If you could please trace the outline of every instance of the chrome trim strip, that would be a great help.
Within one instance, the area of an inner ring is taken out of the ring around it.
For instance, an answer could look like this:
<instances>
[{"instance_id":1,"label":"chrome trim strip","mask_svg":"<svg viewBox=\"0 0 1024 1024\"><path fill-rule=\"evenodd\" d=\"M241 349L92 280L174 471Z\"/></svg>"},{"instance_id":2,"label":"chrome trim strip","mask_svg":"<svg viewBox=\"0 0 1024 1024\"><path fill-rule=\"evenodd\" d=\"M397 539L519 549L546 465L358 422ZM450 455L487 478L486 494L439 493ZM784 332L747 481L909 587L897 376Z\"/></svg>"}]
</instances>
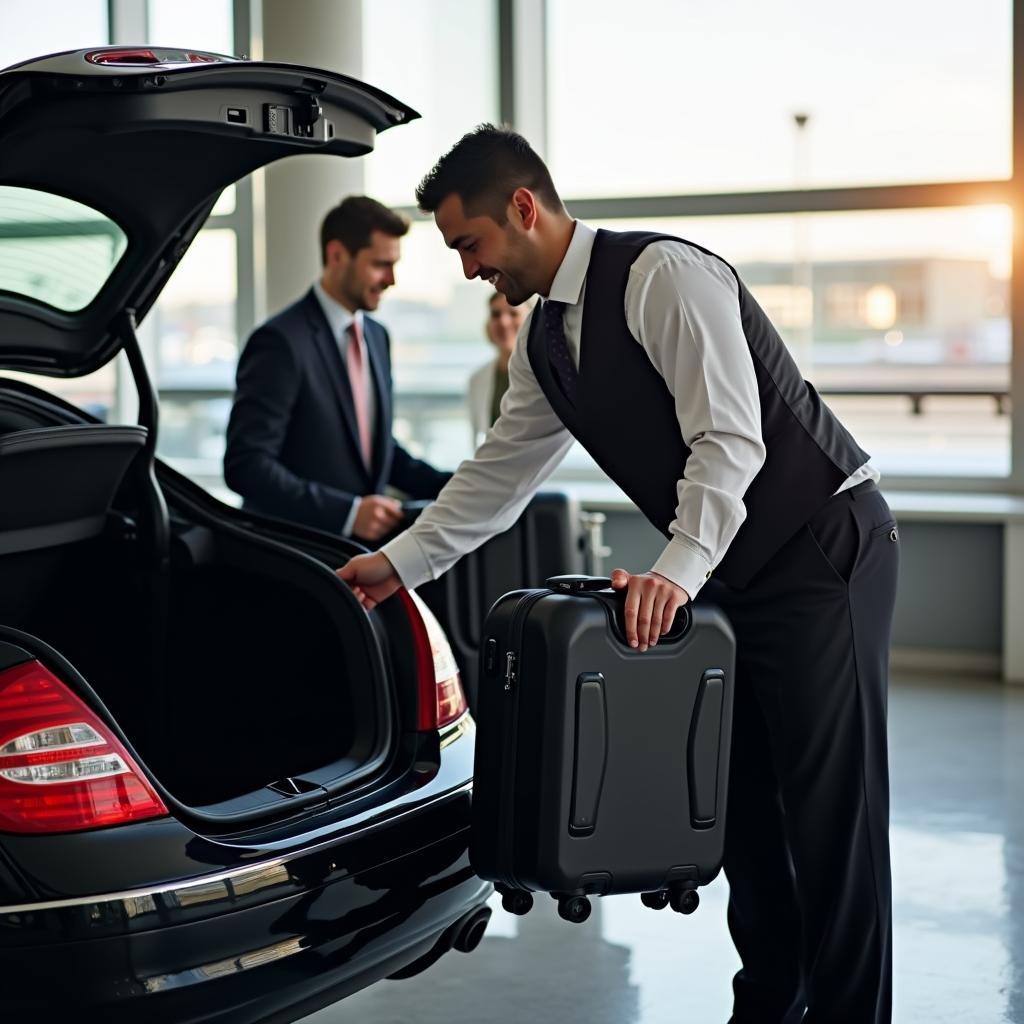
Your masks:
<instances>
[{"instance_id":1,"label":"chrome trim strip","mask_svg":"<svg viewBox=\"0 0 1024 1024\"><path fill-rule=\"evenodd\" d=\"M83 784L94 780L109 778L132 773L131 769L125 762L121 755L115 752L79 758L72 758L35 765L28 765L5 768L0 768L0 776L6 780L20 785L41 786L75 784ZM17 773L33 767L53 767L70 764L92 765L106 761L111 762L113 766L108 770L89 773L65 779L27 779L15 777Z\"/></svg>"},{"instance_id":2,"label":"chrome trim strip","mask_svg":"<svg viewBox=\"0 0 1024 1024\"><path fill-rule=\"evenodd\" d=\"M74 907L123 902L129 905L129 913L143 901L158 895L173 894L184 904L208 901L209 887L230 881L235 887L258 881L261 875L269 877L275 885L281 878L272 870L321 850L347 841L373 829L392 824L427 807L450 800L463 793L472 791L473 784L471 780L428 801L404 810L390 817L365 825L345 834L279 857L260 861L244 867L150 888L11 906L0 906L0 915L30 913Z\"/></svg>"},{"instance_id":3,"label":"chrome trim strip","mask_svg":"<svg viewBox=\"0 0 1024 1024\"><path fill-rule=\"evenodd\" d=\"M234 956L223 960L188 968L180 972L154 976L143 979L143 984L147 992L152 993L241 972L265 964L275 962L308 948L308 941L303 938L293 938L265 947Z\"/></svg>"},{"instance_id":4,"label":"chrome trim strip","mask_svg":"<svg viewBox=\"0 0 1024 1024\"><path fill-rule=\"evenodd\" d=\"M475 730L475 722L467 709L461 716L443 729L440 735L440 749L444 749L455 741L461 738L468 732Z\"/></svg>"},{"instance_id":5,"label":"chrome trim strip","mask_svg":"<svg viewBox=\"0 0 1024 1024\"><path fill-rule=\"evenodd\" d=\"M33 730L28 733L23 733L0 748L0 758L13 757L23 757L69 750L85 749L106 744L105 740L97 734L88 723L74 722ZM80 728L88 729L96 738L92 740L50 745L44 747L28 750L9 750L13 745L25 737L61 728L71 729Z\"/></svg>"}]
</instances>

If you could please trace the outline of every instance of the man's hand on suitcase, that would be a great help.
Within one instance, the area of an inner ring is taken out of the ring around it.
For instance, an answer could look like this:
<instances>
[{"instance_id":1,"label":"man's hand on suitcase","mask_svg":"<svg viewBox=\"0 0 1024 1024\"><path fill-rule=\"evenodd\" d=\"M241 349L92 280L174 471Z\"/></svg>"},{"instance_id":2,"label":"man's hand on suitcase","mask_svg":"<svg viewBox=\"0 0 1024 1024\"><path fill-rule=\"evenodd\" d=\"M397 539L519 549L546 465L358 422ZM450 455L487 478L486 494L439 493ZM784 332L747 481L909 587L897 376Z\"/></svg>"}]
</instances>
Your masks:
<instances>
[{"instance_id":1,"label":"man's hand on suitcase","mask_svg":"<svg viewBox=\"0 0 1024 1024\"><path fill-rule=\"evenodd\" d=\"M625 626L627 640L631 647L644 651L657 644L658 637L671 630L678 609L690 599L685 590L661 575L653 572L632 575L622 569L615 569L611 574L612 587L618 591L628 587L625 605Z\"/></svg>"},{"instance_id":2,"label":"man's hand on suitcase","mask_svg":"<svg viewBox=\"0 0 1024 1024\"><path fill-rule=\"evenodd\" d=\"M390 561L380 552L356 556L336 571L337 575L350 586L353 592L368 611L395 592L402 584Z\"/></svg>"}]
</instances>

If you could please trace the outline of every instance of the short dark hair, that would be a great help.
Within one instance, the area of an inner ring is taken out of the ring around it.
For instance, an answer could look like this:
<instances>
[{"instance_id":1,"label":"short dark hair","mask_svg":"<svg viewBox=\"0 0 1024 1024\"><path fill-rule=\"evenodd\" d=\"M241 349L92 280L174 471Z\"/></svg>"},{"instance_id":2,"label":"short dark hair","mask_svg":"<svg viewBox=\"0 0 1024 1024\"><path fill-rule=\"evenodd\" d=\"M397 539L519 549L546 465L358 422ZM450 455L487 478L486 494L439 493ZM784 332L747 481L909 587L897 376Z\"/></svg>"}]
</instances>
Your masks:
<instances>
[{"instance_id":1,"label":"short dark hair","mask_svg":"<svg viewBox=\"0 0 1024 1024\"><path fill-rule=\"evenodd\" d=\"M322 260L324 266L327 262L326 252L328 241L339 240L353 257L358 251L370 245L371 232L378 231L393 237L402 237L409 231L408 220L372 198L365 196L349 196L327 213L321 225L320 236Z\"/></svg>"},{"instance_id":2,"label":"short dark hair","mask_svg":"<svg viewBox=\"0 0 1024 1024\"><path fill-rule=\"evenodd\" d=\"M435 212L448 195L457 194L467 209L472 206L478 212L485 212L499 223L504 223L507 203L516 189L522 187L531 189L549 209L561 210L563 206L547 167L523 136L508 127L485 123L463 136L435 165L418 186L416 196L419 208L425 212Z\"/></svg>"}]
</instances>

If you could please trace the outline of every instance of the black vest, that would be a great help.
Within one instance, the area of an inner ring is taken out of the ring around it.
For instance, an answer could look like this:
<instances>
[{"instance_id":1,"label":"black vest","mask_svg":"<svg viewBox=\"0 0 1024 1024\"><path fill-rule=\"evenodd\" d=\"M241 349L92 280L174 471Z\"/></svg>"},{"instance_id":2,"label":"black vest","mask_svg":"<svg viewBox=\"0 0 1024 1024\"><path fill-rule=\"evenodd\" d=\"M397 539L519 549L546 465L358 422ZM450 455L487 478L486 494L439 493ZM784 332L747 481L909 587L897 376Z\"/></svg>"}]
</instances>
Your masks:
<instances>
[{"instance_id":1,"label":"black vest","mask_svg":"<svg viewBox=\"0 0 1024 1024\"><path fill-rule=\"evenodd\" d=\"M536 378L559 418L613 481L618 484L657 529L668 535L677 505L677 482L683 477L690 452L681 435L672 393L626 325L624 295L630 267L647 245L660 240L682 241L673 236L643 232L597 231L586 280L576 405L567 400L547 359L542 315L532 314L527 351ZM800 529L840 486L868 457L801 374L769 319L728 263L723 262L737 279L742 325L756 374L766 461L743 497L747 516L714 574L727 584L740 589ZM716 259L721 258L702 247L685 242Z\"/></svg>"}]
</instances>

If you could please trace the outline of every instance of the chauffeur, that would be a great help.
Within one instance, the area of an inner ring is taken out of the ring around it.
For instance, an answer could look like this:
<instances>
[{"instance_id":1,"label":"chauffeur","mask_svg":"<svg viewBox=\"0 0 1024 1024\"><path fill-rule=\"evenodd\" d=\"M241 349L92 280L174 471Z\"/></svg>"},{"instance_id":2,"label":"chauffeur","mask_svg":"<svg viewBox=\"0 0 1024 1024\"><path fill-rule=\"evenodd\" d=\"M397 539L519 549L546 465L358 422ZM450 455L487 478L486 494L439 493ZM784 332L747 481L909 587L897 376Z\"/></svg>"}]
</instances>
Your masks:
<instances>
[{"instance_id":1,"label":"chauffeur","mask_svg":"<svg viewBox=\"0 0 1024 1024\"><path fill-rule=\"evenodd\" d=\"M668 540L651 570L634 575L617 568L612 584L626 590L627 638L643 652L668 629L680 604L706 593L727 611L737 636L736 692L724 871L730 884L729 926L743 965L734 980L734 1024L879 1022L891 1020L891 917L886 720L887 657L897 571L897 531L866 454L803 378L771 323L728 263L699 245L659 233L598 231L569 217L543 163L521 135L485 124L461 139L421 183L416 196L462 261L465 277L489 281L515 305L542 295L516 346L499 419L473 459L463 464L426 515L378 553L355 558L339 571L366 607L446 571L460 556L511 525L576 437Z\"/></svg>"}]
</instances>

